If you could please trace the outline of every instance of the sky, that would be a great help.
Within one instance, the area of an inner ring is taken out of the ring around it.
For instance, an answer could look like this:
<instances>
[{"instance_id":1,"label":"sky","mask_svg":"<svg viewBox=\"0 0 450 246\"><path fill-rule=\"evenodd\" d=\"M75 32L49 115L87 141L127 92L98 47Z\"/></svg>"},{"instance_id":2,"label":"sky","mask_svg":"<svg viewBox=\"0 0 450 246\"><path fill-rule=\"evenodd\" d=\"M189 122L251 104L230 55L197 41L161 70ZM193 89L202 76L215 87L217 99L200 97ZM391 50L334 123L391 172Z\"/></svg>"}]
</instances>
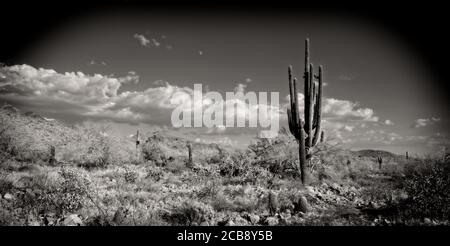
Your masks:
<instances>
[{"instance_id":1,"label":"sky","mask_svg":"<svg viewBox=\"0 0 450 246\"><path fill-rule=\"evenodd\" d=\"M49 30L20 53L14 64L8 64L0 69L0 102L7 102L25 110L31 110L49 118L53 118L72 124L88 121L110 121L122 134L132 134L138 129L170 129L177 134L200 141L221 142L242 146L249 143L262 129L217 126L213 127L171 129L171 112L180 105L186 109L204 102L193 99L194 84L202 84L203 92L211 91L221 93L226 104L225 92L279 92L279 107L268 107L279 116L280 126L286 126L286 110L288 103L288 85L287 66L292 65L302 87L302 78L304 55L304 38L311 39L311 62L315 65L323 65L325 81L323 105L323 124L328 137L351 149L381 149L399 153L409 152L423 154L450 146L448 123L449 111L446 103L447 91L438 87L433 70L405 40L375 22L357 17L310 14L280 16L276 15L233 15L200 13L179 15L153 11L106 11L87 14ZM242 103L236 111L237 119L249 111L249 105ZM257 103L260 108L266 105Z\"/></svg>"}]
</instances>

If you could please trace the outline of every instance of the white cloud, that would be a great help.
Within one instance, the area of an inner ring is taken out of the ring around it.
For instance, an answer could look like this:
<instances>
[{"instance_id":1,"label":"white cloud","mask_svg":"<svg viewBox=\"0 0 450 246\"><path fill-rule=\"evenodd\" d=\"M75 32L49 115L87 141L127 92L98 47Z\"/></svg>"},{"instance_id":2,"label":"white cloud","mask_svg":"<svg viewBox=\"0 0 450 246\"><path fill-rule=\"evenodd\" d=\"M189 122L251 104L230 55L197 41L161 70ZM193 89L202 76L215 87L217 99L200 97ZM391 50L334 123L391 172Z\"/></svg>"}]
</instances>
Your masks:
<instances>
[{"instance_id":1,"label":"white cloud","mask_svg":"<svg viewBox=\"0 0 450 246\"><path fill-rule=\"evenodd\" d=\"M90 75L78 72L59 73L51 69L37 69L28 65L17 65L9 67L0 68L0 76L6 79L0 79L0 98L18 102L30 107L35 107L48 112L69 114L73 116L104 119L109 119L120 122L135 123L139 122L166 125L170 125L170 116L174 108L181 106L185 112L197 109L205 110L220 107L225 108L235 104L235 110L233 114L224 116L224 121L230 118L242 119L246 122L254 120L255 115L251 113L256 109L265 110L286 122L286 109L289 103L283 103L278 107L260 103L250 104L240 99L227 100L224 94L222 101L213 103L209 98L197 98L192 97L195 91L191 88L172 85L164 81L156 81L151 87L141 91L121 90L123 83L139 83L139 77L133 70L121 77L106 76L98 74ZM348 139L348 134L354 134L364 126L375 124L378 118L372 109L361 107L356 103L347 100L323 98L323 126L329 137L334 134L338 137ZM219 125L207 130L212 134L233 132L233 129ZM237 84L235 92L245 93L248 84ZM303 114L303 94L299 93L300 110Z\"/></svg>"},{"instance_id":2,"label":"white cloud","mask_svg":"<svg viewBox=\"0 0 450 246\"><path fill-rule=\"evenodd\" d=\"M133 37L139 40L139 41L141 45L146 47L150 44L150 40L145 37L144 35L140 34L134 34L134 36Z\"/></svg>"},{"instance_id":3,"label":"white cloud","mask_svg":"<svg viewBox=\"0 0 450 246\"><path fill-rule=\"evenodd\" d=\"M417 128L426 127L434 124L435 123L440 121L440 118L437 118L433 117L431 118L423 118L415 120L413 124L412 125L413 128Z\"/></svg>"},{"instance_id":4,"label":"white cloud","mask_svg":"<svg viewBox=\"0 0 450 246\"><path fill-rule=\"evenodd\" d=\"M88 65L95 66L93 65L97 65L106 66L107 64L107 63L103 61L98 62L94 60L92 60L88 62Z\"/></svg>"},{"instance_id":5,"label":"white cloud","mask_svg":"<svg viewBox=\"0 0 450 246\"><path fill-rule=\"evenodd\" d=\"M158 47L162 44L161 43L155 39L153 37L151 40L153 46Z\"/></svg>"},{"instance_id":6,"label":"white cloud","mask_svg":"<svg viewBox=\"0 0 450 246\"><path fill-rule=\"evenodd\" d=\"M103 118L127 122L140 122L170 124L170 116L174 108L181 106L185 112L197 109L204 110L211 107L222 107L237 104L233 115L224 116L242 118L247 122L253 114L248 113L252 110L265 107L277 114L279 109L264 105L251 105L241 99L225 100L212 104L209 98L205 98L205 92L202 98L193 98L194 90L187 87L179 87L160 80L155 82L156 87L151 87L141 91L119 91L123 83L138 83L140 77L133 71L122 77L111 77L98 74L90 75L79 72L59 73L50 69L37 69L28 65L18 65L14 66L1 68L0 75L5 76L4 81L0 79L0 98L6 98L10 100L19 100L22 104L35 105L46 105L39 110L46 110L50 112L62 112L76 116L85 116L93 118ZM239 84L236 88L237 92L245 93L245 84ZM214 131L219 133L225 131L225 127L218 125Z\"/></svg>"},{"instance_id":7,"label":"white cloud","mask_svg":"<svg viewBox=\"0 0 450 246\"><path fill-rule=\"evenodd\" d=\"M390 121L392 120L386 119L384 122L385 125L394 125L394 122Z\"/></svg>"},{"instance_id":8,"label":"white cloud","mask_svg":"<svg viewBox=\"0 0 450 246\"><path fill-rule=\"evenodd\" d=\"M250 78L246 78L245 81L247 83L251 83L253 80Z\"/></svg>"},{"instance_id":9,"label":"white cloud","mask_svg":"<svg viewBox=\"0 0 450 246\"><path fill-rule=\"evenodd\" d=\"M203 55L203 51L199 50L198 53L199 55Z\"/></svg>"}]
</instances>

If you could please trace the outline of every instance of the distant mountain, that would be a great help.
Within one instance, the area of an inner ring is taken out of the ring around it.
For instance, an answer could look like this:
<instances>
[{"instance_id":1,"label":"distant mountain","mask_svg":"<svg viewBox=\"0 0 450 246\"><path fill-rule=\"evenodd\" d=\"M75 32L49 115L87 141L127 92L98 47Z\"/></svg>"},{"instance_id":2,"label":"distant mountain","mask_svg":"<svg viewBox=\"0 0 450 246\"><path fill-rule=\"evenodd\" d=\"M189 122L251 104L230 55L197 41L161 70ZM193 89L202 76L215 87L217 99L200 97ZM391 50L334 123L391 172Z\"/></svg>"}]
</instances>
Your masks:
<instances>
[{"instance_id":1,"label":"distant mountain","mask_svg":"<svg viewBox=\"0 0 450 246\"><path fill-rule=\"evenodd\" d=\"M397 155L387 151L381 150L376 150L366 149L364 150L354 151L353 153L358 156L361 157L367 157L374 158L378 157L387 158L394 158L399 156Z\"/></svg>"},{"instance_id":2,"label":"distant mountain","mask_svg":"<svg viewBox=\"0 0 450 246\"><path fill-rule=\"evenodd\" d=\"M0 108L0 132L2 132L3 136L12 139L15 145L29 150L41 152L48 152L50 146L55 146L57 150L71 144L78 143L83 143L88 137L86 132L81 132L80 128L76 126L69 126L55 119L49 119L33 112L22 112L18 109L10 105L5 105ZM163 130L144 133L140 136L141 146L157 143L158 147L169 156L186 155L188 139L171 134L171 130ZM201 143L190 141L195 152L216 152L218 147L214 144ZM127 140L134 144L136 135L130 135ZM119 148L125 149L127 143L123 142ZM120 137L115 135L109 137L114 138L120 142ZM108 136L106 132L104 136ZM226 149L222 146L221 149Z\"/></svg>"},{"instance_id":3,"label":"distant mountain","mask_svg":"<svg viewBox=\"0 0 450 246\"><path fill-rule=\"evenodd\" d=\"M48 120L38 114L31 112L27 112L23 113L18 109L10 105L5 105L0 108L0 121L2 125L1 128L5 130L3 134L8 134L18 145L27 145L30 149L41 150L48 150L49 146L60 146L65 144L69 139L73 139L77 136L74 128L66 125L56 120Z\"/></svg>"}]
</instances>

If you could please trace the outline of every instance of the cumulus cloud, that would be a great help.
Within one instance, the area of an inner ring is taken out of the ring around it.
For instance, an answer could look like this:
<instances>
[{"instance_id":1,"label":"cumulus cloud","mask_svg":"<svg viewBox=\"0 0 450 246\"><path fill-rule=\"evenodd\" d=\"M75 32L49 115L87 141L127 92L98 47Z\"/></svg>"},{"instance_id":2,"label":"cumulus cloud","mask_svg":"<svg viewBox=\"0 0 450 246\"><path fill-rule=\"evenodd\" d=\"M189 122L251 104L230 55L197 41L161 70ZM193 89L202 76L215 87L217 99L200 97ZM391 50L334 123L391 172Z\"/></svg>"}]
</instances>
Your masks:
<instances>
[{"instance_id":1,"label":"cumulus cloud","mask_svg":"<svg viewBox=\"0 0 450 246\"><path fill-rule=\"evenodd\" d=\"M152 45L156 47L159 47L161 44L159 41L154 38L152 38L151 41Z\"/></svg>"},{"instance_id":2,"label":"cumulus cloud","mask_svg":"<svg viewBox=\"0 0 450 246\"><path fill-rule=\"evenodd\" d=\"M145 37L144 35L140 34L134 34L134 36L133 37L137 39L140 43L141 45L146 47L150 44L150 40Z\"/></svg>"},{"instance_id":3,"label":"cumulus cloud","mask_svg":"<svg viewBox=\"0 0 450 246\"><path fill-rule=\"evenodd\" d=\"M172 50L173 48L173 46L165 41L167 41L167 36L163 35L156 37L151 37L149 33L146 33L147 36L146 36L142 34L137 34L137 33L133 35L134 38L138 40L141 45L145 47L154 47L158 48L160 47L164 47L168 50Z\"/></svg>"},{"instance_id":4,"label":"cumulus cloud","mask_svg":"<svg viewBox=\"0 0 450 246\"><path fill-rule=\"evenodd\" d=\"M433 117L431 118L422 118L415 120L413 124L411 125L413 128L417 128L426 127L435 124L435 123L440 121L440 118L437 118Z\"/></svg>"},{"instance_id":5,"label":"cumulus cloud","mask_svg":"<svg viewBox=\"0 0 450 246\"><path fill-rule=\"evenodd\" d=\"M250 78L246 78L245 81L247 83L251 83L253 80Z\"/></svg>"},{"instance_id":6,"label":"cumulus cloud","mask_svg":"<svg viewBox=\"0 0 450 246\"><path fill-rule=\"evenodd\" d=\"M19 102L24 106L39 108L39 110L56 114L60 113L69 114L80 119L84 117L115 120L119 122L136 123L147 123L165 125L170 125L172 111L176 108L181 108L183 112L191 112L198 110L214 112L218 109L223 109L223 121L206 130L206 133L216 134L229 133L235 130L225 125L227 120L235 122L243 121L247 127L252 122L259 121L257 112L267 112L266 116L269 121L276 117L282 120L281 124L287 124L286 109L289 104L287 100L279 105L272 105L270 92L267 96L267 102L261 102L259 95L256 103L248 101L247 98L229 98L217 92L211 91L221 96L220 100L213 100L203 92L203 96L199 98L194 97L195 88L183 87L176 86L164 81L157 81L150 87L141 91L121 90L123 84L130 83L139 83L139 76L132 70L128 74L118 77L95 74L91 75L80 72L73 72L59 73L51 69L35 68L28 65L16 65L14 66L0 68L0 98L13 102ZM338 135L352 134L363 125L369 125L377 122L378 118L372 109L363 107L353 101L331 98L323 98L323 125L329 137L334 133ZM246 88L248 84L237 84L233 92L246 94ZM301 114L303 111L303 94L299 93ZM235 109L231 112L224 110L232 107Z\"/></svg>"},{"instance_id":7,"label":"cumulus cloud","mask_svg":"<svg viewBox=\"0 0 450 246\"><path fill-rule=\"evenodd\" d=\"M378 118L375 114L374 109L368 108L360 107L359 103L354 102L347 100L338 99L330 98L322 98L322 118L325 119L336 122L377 122ZM301 93L299 93L299 109L301 113L303 113L304 103L304 95ZM285 108L289 107L289 103L284 103ZM289 102L289 94L285 100Z\"/></svg>"},{"instance_id":8,"label":"cumulus cloud","mask_svg":"<svg viewBox=\"0 0 450 246\"><path fill-rule=\"evenodd\" d=\"M97 65L106 66L107 64L106 62L102 61L99 62L94 60L90 60L88 63L88 65L94 66Z\"/></svg>"},{"instance_id":9,"label":"cumulus cloud","mask_svg":"<svg viewBox=\"0 0 450 246\"><path fill-rule=\"evenodd\" d=\"M394 122L390 121L392 120L386 119L384 122L385 125L394 125Z\"/></svg>"},{"instance_id":10,"label":"cumulus cloud","mask_svg":"<svg viewBox=\"0 0 450 246\"><path fill-rule=\"evenodd\" d=\"M378 121L378 117L374 115L374 110L369 108L361 108L358 103L352 102L347 100L343 100L331 98L324 98L323 101L323 112L325 117L339 119L344 119L350 121L363 121L376 122Z\"/></svg>"},{"instance_id":11,"label":"cumulus cloud","mask_svg":"<svg viewBox=\"0 0 450 246\"><path fill-rule=\"evenodd\" d=\"M206 92L199 98L194 97L194 92L192 88L175 86L163 81L156 81L154 86L141 91L118 91L124 83L139 83L139 77L133 70L123 77L114 77L97 74L90 75L79 72L73 72L59 73L51 69L35 68L28 65L16 65L9 67L1 67L0 74L4 78L0 80L0 98L6 99L10 101L20 101L24 106L41 105L40 110L56 113L64 112L76 116L83 116L94 118L110 119L123 122L138 122L170 124L170 116L173 110L178 107L189 113L199 109L204 111L208 109L235 107L230 115L226 115L224 120L231 118L242 119L246 122L257 117L250 112L255 109L263 109L278 115L279 108L268 105L251 105L243 99L235 98L228 100L222 98L216 102L206 97ZM220 124L215 126L214 133L224 132L226 128ZM236 92L245 93L245 85L240 84L235 88Z\"/></svg>"},{"instance_id":12,"label":"cumulus cloud","mask_svg":"<svg viewBox=\"0 0 450 246\"><path fill-rule=\"evenodd\" d=\"M98 74L90 75L79 72L73 72L59 73L54 70L41 68L37 69L28 65L17 65L1 68L0 72L5 78L0 81L0 97L12 100L21 100L22 104L38 104L42 106L42 110L48 110L52 112L58 109L63 112L64 108L77 114L102 116L114 116L114 118L140 118L129 110L122 108L116 110L112 110L116 100L122 95L117 92L123 83L138 82L139 78L134 72L129 72L125 77L111 77Z\"/></svg>"}]
</instances>

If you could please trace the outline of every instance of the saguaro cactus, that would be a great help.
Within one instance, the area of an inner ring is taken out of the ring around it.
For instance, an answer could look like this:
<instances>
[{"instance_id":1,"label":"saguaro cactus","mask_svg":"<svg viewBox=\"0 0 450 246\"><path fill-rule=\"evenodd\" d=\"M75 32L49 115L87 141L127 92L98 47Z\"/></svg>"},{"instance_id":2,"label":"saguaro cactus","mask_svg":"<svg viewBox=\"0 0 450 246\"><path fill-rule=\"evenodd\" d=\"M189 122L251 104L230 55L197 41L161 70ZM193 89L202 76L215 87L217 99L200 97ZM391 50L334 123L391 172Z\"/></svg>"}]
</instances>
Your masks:
<instances>
[{"instance_id":1,"label":"saguaro cactus","mask_svg":"<svg viewBox=\"0 0 450 246\"><path fill-rule=\"evenodd\" d=\"M379 165L379 169L383 168L382 167L383 160L382 157L377 157L377 161Z\"/></svg>"},{"instance_id":2,"label":"saguaro cactus","mask_svg":"<svg viewBox=\"0 0 450 246\"><path fill-rule=\"evenodd\" d=\"M192 146L191 142L187 142L188 154L188 159L186 165L188 168L192 168L193 166L192 151Z\"/></svg>"},{"instance_id":3,"label":"saguaro cactus","mask_svg":"<svg viewBox=\"0 0 450 246\"><path fill-rule=\"evenodd\" d=\"M318 75L314 75L314 66L310 63L309 52L309 39L305 39L305 55L304 84L304 122L301 118L299 110L299 105L297 79L293 77L292 66L289 66L288 71L290 95L290 107L287 111L290 131L297 140L299 144L299 156L301 180L304 185L306 181L306 163L310 160L311 156L310 149L318 143L321 134L323 136L321 129L322 92L323 86L323 68L320 64L318 71ZM315 79L317 79L317 85L315 80Z\"/></svg>"},{"instance_id":4,"label":"saguaro cactus","mask_svg":"<svg viewBox=\"0 0 450 246\"><path fill-rule=\"evenodd\" d=\"M50 146L50 150L49 163L50 165L54 165L56 162L56 160L55 155L56 151L54 146Z\"/></svg>"},{"instance_id":5,"label":"saguaro cactus","mask_svg":"<svg viewBox=\"0 0 450 246\"><path fill-rule=\"evenodd\" d=\"M140 139L139 130L137 130L136 139L136 158L139 159L140 157L140 151L139 147L140 143Z\"/></svg>"},{"instance_id":6,"label":"saguaro cactus","mask_svg":"<svg viewBox=\"0 0 450 246\"><path fill-rule=\"evenodd\" d=\"M406 153L406 159L409 159L409 154L407 150Z\"/></svg>"}]
</instances>

